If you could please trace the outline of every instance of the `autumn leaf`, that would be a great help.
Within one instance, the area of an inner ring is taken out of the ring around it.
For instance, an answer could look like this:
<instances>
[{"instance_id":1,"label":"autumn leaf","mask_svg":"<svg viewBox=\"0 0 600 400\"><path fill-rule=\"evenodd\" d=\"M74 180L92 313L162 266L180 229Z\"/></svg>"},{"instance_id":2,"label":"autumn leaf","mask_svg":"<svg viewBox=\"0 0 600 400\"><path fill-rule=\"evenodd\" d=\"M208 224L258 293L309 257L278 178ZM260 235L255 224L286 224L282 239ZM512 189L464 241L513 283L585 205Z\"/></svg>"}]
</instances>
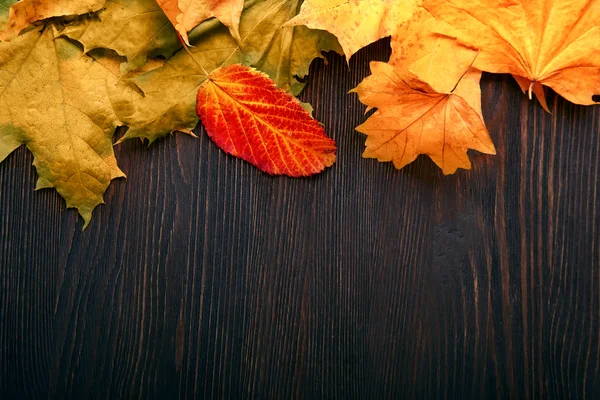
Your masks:
<instances>
[{"instance_id":1,"label":"autumn leaf","mask_svg":"<svg viewBox=\"0 0 600 400\"><path fill-rule=\"evenodd\" d=\"M116 127L120 124L105 88L108 80L115 86L117 78L113 77L106 68L81 53L78 47L65 39L55 37L56 32L51 27L29 31L10 42L0 43L0 161L4 159L15 149L24 143L32 153L39 178L35 189L54 187L66 201L68 207L76 207L88 226L94 207L103 203L103 194L112 180L124 176L116 162L111 139Z\"/></svg>"},{"instance_id":2,"label":"autumn leaf","mask_svg":"<svg viewBox=\"0 0 600 400\"><path fill-rule=\"evenodd\" d=\"M238 42L241 41L239 34L239 22L242 11L244 7L244 0L156 0L159 6L163 9L165 13L187 44L189 45L188 37L187 33L202 22L210 18L214 17L228 27L232 35Z\"/></svg>"},{"instance_id":3,"label":"autumn leaf","mask_svg":"<svg viewBox=\"0 0 600 400\"><path fill-rule=\"evenodd\" d=\"M348 60L355 52L369 44L394 33L398 26L411 19L417 10L421 0L306 0L302 6L300 14L287 23L288 26L299 25L304 25L310 28L325 30L335 35L338 39Z\"/></svg>"},{"instance_id":4,"label":"autumn leaf","mask_svg":"<svg viewBox=\"0 0 600 400\"><path fill-rule=\"evenodd\" d=\"M0 40L8 40L13 38L29 25L37 21L53 17L69 15L78 15L96 11L102 8L106 0L22 0L10 6L9 19L4 31L0 32ZM0 8L12 3L4 0L0 0L5 3Z\"/></svg>"},{"instance_id":5,"label":"autumn leaf","mask_svg":"<svg viewBox=\"0 0 600 400\"><path fill-rule=\"evenodd\" d=\"M281 27L291 16L298 12L299 4L297 0L267 0L254 3L244 10L240 23L241 45L236 42L225 27L211 20L203 23L191 33L192 45L189 53L180 50L160 68L132 79L133 83L143 91L144 97L120 111L119 116L129 129L119 142L130 138L139 137L153 141L175 131L190 133L199 121L196 112L196 93L206 77L200 66L209 73L219 67L237 63L256 67L270 76L279 87L295 95L305 86L297 78L305 76L314 57L321 57L321 51L339 48L336 39L326 32L310 30L304 27Z\"/></svg>"},{"instance_id":6,"label":"autumn leaf","mask_svg":"<svg viewBox=\"0 0 600 400\"><path fill-rule=\"evenodd\" d=\"M549 1L545 0L514 0L500 4L494 0L428 0L424 5L433 15L449 24L457 38L466 44L481 49L474 66L479 69L495 73L509 73L514 75L522 88L537 95L542 104L546 104L542 85L550 87L571 102L586 105L595 104L592 97L600 92L600 0Z\"/></svg>"},{"instance_id":7,"label":"autumn leaf","mask_svg":"<svg viewBox=\"0 0 600 400\"><path fill-rule=\"evenodd\" d=\"M214 70L200 87L197 98L197 111L208 134L219 147L228 153L246 160L263 171L273 175L287 175L293 177L309 176L320 172L335 163L335 142L325 135L324 128L302 107L297 99L280 89L264 74L245 66L235 64Z\"/></svg>"},{"instance_id":8,"label":"autumn leaf","mask_svg":"<svg viewBox=\"0 0 600 400\"><path fill-rule=\"evenodd\" d=\"M370 107L378 109L368 120L356 129L368 136L363 157L376 158L380 161L392 161L398 170L414 160L419 154L426 154L441 168L444 174L454 173L457 168L470 169L471 164L467 155L467 149L474 149L489 154L495 154L495 150L481 117L464 99L451 91L447 93L439 93L427 83L421 81L413 74L386 63L371 62L372 75L368 77L353 91L357 93L361 101ZM479 75L467 74L458 84L469 82L478 86Z\"/></svg>"},{"instance_id":9,"label":"autumn leaf","mask_svg":"<svg viewBox=\"0 0 600 400\"><path fill-rule=\"evenodd\" d=\"M130 0L124 3L116 0L107 0L105 8L98 12L97 16L90 16L66 27L61 33L66 36L82 43L85 52L100 48L107 48L115 51L128 60L122 67L124 73L135 69L145 64L148 58L161 57L168 58L181 47L174 28L155 0Z\"/></svg>"}]
</instances>

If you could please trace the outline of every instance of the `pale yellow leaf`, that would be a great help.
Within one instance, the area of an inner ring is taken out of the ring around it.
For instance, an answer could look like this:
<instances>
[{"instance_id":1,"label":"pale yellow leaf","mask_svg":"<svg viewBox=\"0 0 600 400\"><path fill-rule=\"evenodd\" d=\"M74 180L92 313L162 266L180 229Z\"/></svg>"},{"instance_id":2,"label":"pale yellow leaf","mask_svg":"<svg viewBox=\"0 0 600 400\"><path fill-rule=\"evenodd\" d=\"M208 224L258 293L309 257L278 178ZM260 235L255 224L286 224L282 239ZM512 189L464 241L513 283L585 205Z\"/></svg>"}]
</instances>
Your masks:
<instances>
[{"instance_id":1,"label":"pale yellow leaf","mask_svg":"<svg viewBox=\"0 0 600 400\"><path fill-rule=\"evenodd\" d=\"M159 5L164 11L184 40L189 44L188 36L188 32L205 20L214 17L228 27L232 35L238 42L240 41L239 30L239 22L242 11L244 7L244 0L156 0Z\"/></svg>"},{"instance_id":2,"label":"pale yellow leaf","mask_svg":"<svg viewBox=\"0 0 600 400\"><path fill-rule=\"evenodd\" d=\"M290 26L295 25L304 25L310 28L325 30L336 36L340 43L348 60L355 52L369 44L394 33L398 26L410 20L416 12L422 0L307 0L302 4L301 13L286 24Z\"/></svg>"},{"instance_id":3,"label":"pale yellow leaf","mask_svg":"<svg viewBox=\"0 0 600 400\"><path fill-rule=\"evenodd\" d=\"M95 207L103 202L103 195L111 180L125 176L118 167L113 150L112 137L116 127L121 125L107 91L108 86L117 87L118 78L112 75L108 69L82 53L78 47L64 38L56 38L51 26L41 29L31 30L10 42L0 43L0 161L23 143L34 154L34 163L39 177L37 189L52 187L66 200L67 207L76 207L87 225ZM122 85L122 97L139 95Z\"/></svg>"}]
</instances>

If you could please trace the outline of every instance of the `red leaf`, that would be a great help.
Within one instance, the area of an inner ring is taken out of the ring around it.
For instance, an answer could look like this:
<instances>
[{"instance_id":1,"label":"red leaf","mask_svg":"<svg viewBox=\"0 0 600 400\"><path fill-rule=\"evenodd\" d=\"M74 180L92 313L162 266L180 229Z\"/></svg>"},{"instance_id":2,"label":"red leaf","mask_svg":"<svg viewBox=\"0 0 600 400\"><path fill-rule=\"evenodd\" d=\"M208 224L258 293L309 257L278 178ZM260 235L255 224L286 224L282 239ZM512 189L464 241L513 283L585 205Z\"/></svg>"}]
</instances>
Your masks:
<instances>
[{"instance_id":1,"label":"red leaf","mask_svg":"<svg viewBox=\"0 0 600 400\"><path fill-rule=\"evenodd\" d=\"M277 88L272 80L262 73L250 68L235 63L213 71L199 89L197 99L197 114L201 119L208 134L219 147L228 153L246 160L263 171L273 175L286 175L294 177L309 176L320 172L334 163L336 147L334 140L326 136L323 127L309 115L296 98Z\"/></svg>"}]
</instances>

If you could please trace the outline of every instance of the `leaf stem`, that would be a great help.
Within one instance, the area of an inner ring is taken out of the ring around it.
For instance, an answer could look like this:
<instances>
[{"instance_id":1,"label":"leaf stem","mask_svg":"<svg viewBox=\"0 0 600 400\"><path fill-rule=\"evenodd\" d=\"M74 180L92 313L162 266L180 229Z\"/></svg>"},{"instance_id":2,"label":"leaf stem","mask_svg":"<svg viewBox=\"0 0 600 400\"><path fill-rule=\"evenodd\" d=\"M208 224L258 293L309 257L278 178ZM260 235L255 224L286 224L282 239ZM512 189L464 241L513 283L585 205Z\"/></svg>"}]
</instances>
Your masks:
<instances>
[{"instance_id":1,"label":"leaf stem","mask_svg":"<svg viewBox=\"0 0 600 400\"><path fill-rule=\"evenodd\" d=\"M535 81L532 81L529 86L528 95L529 96L529 100L532 100L532 91L535 84Z\"/></svg>"}]
</instances>

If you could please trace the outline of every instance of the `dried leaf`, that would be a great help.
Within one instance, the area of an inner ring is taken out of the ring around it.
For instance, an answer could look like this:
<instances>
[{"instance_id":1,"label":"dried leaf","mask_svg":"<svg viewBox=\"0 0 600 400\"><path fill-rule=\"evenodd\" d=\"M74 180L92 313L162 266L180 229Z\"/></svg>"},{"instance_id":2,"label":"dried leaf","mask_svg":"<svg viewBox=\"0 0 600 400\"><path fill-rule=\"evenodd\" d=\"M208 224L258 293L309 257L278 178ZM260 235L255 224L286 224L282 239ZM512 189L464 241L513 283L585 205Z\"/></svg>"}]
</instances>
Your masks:
<instances>
[{"instance_id":1,"label":"dried leaf","mask_svg":"<svg viewBox=\"0 0 600 400\"><path fill-rule=\"evenodd\" d=\"M545 0L510 0L500 4L495 0L428 0L424 5L433 15L451 25L456 36L466 44L480 49L480 54L475 63L475 67L484 71L514 74L522 88L535 93L544 105L545 101L542 85L550 87L571 102L587 105L595 104L592 97L600 92L600 0L549 1Z\"/></svg>"},{"instance_id":2,"label":"dried leaf","mask_svg":"<svg viewBox=\"0 0 600 400\"><path fill-rule=\"evenodd\" d=\"M54 187L66 201L68 207L76 207L88 226L94 207L104 202L102 196L112 179L124 176L116 163L111 139L116 127L121 124L115 113L106 90L107 84L117 86L117 80L107 69L89 57L82 54L78 47L65 39L55 38L52 26L41 30L32 30L10 42L0 43L0 162L20 145L25 144L34 156L34 163L39 177L36 189Z\"/></svg>"},{"instance_id":3,"label":"dried leaf","mask_svg":"<svg viewBox=\"0 0 600 400\"><path fill-rule=\"evenodd\" d=\"M189 44L187 33L202 22L212 17L216 18L229 28L232 35L238 42L241 40L239 34L239 23L241 14L244 7L244 0L156 0L184 40Z\"/></svg>"},{"instance_id":4,"label":"dried leaf","mask_svg":"<svg viewBox=\"0 0 600 400\"><path fill-rule=\"evenodd\" d=\"M29 25L37 21L53 17L69 15L79 15L100 10L104 5L106 0L22 0L10 6L9 20L4 31L0 32L0 40L10 40L16 36Z\"/></svg>"},{"instance_id":5,"label":"dried leaf","mask_svg":"<svg viewBox=\"0 0 600 400\"><path fill-rule=\"evenodd\" d=\"M308 73L309 66L314 58L323 58L322 51L335 51L340 54L344 53L336 38L332 35L322 30L316 30L301 26L282 26L300 12L301 1L296 0L278 1L260 1L244 12L240 32L244 39L240 46L244 53L243 60L244 64L253 66L266 73L276 82L277 86L295 95L299 94L306 84L297 79L304 78Z\"/></svg>"},{"instance_id":6,"label":"dried leaf","mask_svg":"<svg viewBox=\"0 0 600 400\"><path fill-rule=\"evenodd\" d=\"M480 115L460 96L453 93L438 93L434 88L418 79L415 75L386 63L371 62L372 75L368 77L353 91L357 92L361 101L370 107L379 109L367 121L355 129L368 135L364 158L376 158L380 161L392 161L398 170L416 159L419 154L426 154L441 168L444 174L454 173L457 168L470 169L471 164L467 155L467 149L474 149L491 155L496 153ZM477 73L465 75L458 85L475 81L478 88L479 77Z\"/></svg>"},{"instance_id":7,"label":"dried leaf","mask_svg":"<svg viewBox=\"0 0 600 400\"><path fill-rule=\"evenodd\" d=\"M379 39L393 34L398 26L411 19L422 0L306 0L302 6L300 14L288 22L287 26L300 25L305 25L310 28L325 30L335 35L338 39L348 60L356 52L363 47Z\"/></svg>"},{"instance_id":8,"label":"dried leaf","mask_svg":"<svg viewBox=\"0 0 600 400\"><path fill-rule=\"evenodd\" d=\"M235 64L214 70L198 91L197 111L208 134L219 147L228 153L246 160L263 171L273 175L287 175L293 177L309 176L320 172L335 163L335 142L325 135L324 128L310 116L297 99L280 89L264 74L245 66Z\"/></svg>"},{"instance_id":9,"label":"dried leaf","mask_svg":"<svg viewBox=\"0 0 600 400\"><path fill-rule=\"evenodd\" d=\"M135 69L145 64L148 58L160 56L168 58L181 47L174 28L155 0L130 0L124 3L122 1L108 0L105 9L99 11L97 16L86 18L76 24L69 25L63 30L62 34L83 44L85 52L100 48L106 48L114 50L120 55L126 57L127 63L121 67L124 73Z\"/></svg>"}]
</instances>

